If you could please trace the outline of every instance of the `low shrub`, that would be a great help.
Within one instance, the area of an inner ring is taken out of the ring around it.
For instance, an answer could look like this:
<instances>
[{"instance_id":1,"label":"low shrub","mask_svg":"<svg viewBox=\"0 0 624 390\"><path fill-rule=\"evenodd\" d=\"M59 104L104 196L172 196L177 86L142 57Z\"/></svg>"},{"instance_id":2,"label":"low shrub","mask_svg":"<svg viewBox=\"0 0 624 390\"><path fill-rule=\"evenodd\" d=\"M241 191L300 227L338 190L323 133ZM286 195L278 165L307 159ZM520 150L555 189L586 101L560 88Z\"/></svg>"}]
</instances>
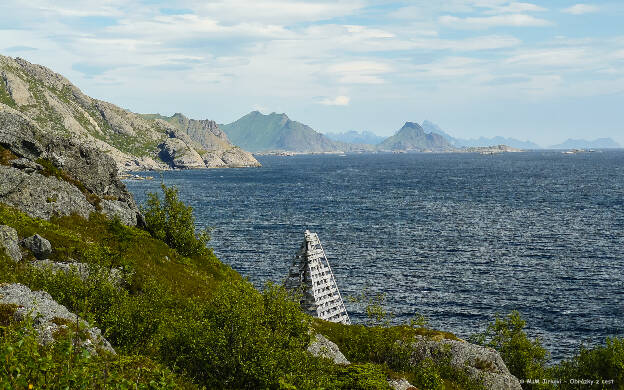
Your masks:
<instances>
[{"instance_id":1,"label":"low shrub","mask_svg":"<svg viewBox=\"0 0 624 390\"><path fill-rule=\"evenodd\" d=\"M196 233L195 224L195 220L192 211L192 207L185 205L179 198L177 187L167 187L164 183L160 185L164 195L162 201L157 193L149 193L146 203L142 208L148 231L156 238L163 241L183 255L188 256L201 255L207 250L206 246L211 237L207 228Z\"/></svg>"}]
</instances>

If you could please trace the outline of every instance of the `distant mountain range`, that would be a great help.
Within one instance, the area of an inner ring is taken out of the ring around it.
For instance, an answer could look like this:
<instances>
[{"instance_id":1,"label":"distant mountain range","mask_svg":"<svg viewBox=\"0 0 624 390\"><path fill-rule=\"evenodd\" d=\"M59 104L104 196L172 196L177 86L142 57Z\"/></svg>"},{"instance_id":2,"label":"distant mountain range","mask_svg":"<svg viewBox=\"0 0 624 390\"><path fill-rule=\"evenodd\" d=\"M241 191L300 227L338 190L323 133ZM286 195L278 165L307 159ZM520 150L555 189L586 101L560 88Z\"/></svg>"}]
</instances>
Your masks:
<instances>
[{"instance_id":1,"label":"distant mountain range","mask_svg":"<svg viewBox=\"0 0 624 390\"><path fill-rule=\"evenodd\" d=\"M373 150L368 145L357 145L335 141L316 131L310 127L297 121L293 121L285 114L272 113L267 115L263 114L258 111L253 111L234 122L220 126L232 142L240 147L253 152L282 151L287 151L308 153L321 152L333 152L363 150Z\"/></svg>"},{"instance_id":2,"label":"distant mountain range","mask_svg":"<svg viewBox=\"0 0 624 390\"><path fill-rule=\"evenodd\" d=\"M394 135L389 137L377 146L379 150L384 150L397 151L401 150L408 151L449 151L454 149L453 145L442 135L435 133L426 133L424 129L418 123L410 122L406 122L402 128Z\"/></svg>"},{"instance_id":3,"label":"distant mountain range","mask_svg":"<svg viewBox=\"0 0 624 390\"><path fill-rule=\"evenodd\" d=\"M506 145L512 148L527 150L543 149L540 145L528 140L497 136L489 138L484 137L469 139L457 138L450 135L433 122L426 120L421 125L415 122L408 122L392 136L385 138L369 131L348 131L322 134L302 123L292 120L285 114L272 113L267 115L254 111L233 122L219 126L233 144L253 152L285 151L307 153L331 152L368 151L449 151L460 149ZM582 149L617 148L621 146L612 139L603 138L592 141L580 140L568 140L561 144L550 146L554 149ZM160 118L177 127L176 120L183 120L174 118ZM202 143L187 131L194 141Z\"/></svg>"},{"instance_id":4,"label":"distant mountain range","mask_svg":"<svg viewBox=\"0 0 624 390\"><path fill-rule=\"evenodd\" d=\"M569 139L564 142L560 144L550 146L549 149L593 149L616 148L621 148L621 146L611 138L600 138L592 141L589 141L581 139Z\"/></svg>"},{"instance_id":5,"label":"distant mountain range","mask_svg":"<svg viewBox=\"0 0 624 390\"><path fill-rule=\"evenodd\" d=\"M368 131L357 132L357 131L352 130L347 132L337 133L324 133L325 136L335 141L356 144L361 144L376 145L380 143L386 139L386 137L380 136L372 132Z\"/></svg>"},{"instance_id":6,"label":"distant mountain range","mask_svg":"<svg viewBox=\"0 0 624 390\"><path fill-rule=\"evenodd\" d=\"M456 138L451 136L445 132L437 125L429 121L425 120L422 126L426 132L434 133L442 135L445 138L454 146L459 148L464 147L478 147L487 146L506 145L514 148L525 149L540 149L540 146L530 141L523 141L513 138L509 138L498 136L490 138L481 137L477 139L466 139Z\"/></svg>"}]
</instances>

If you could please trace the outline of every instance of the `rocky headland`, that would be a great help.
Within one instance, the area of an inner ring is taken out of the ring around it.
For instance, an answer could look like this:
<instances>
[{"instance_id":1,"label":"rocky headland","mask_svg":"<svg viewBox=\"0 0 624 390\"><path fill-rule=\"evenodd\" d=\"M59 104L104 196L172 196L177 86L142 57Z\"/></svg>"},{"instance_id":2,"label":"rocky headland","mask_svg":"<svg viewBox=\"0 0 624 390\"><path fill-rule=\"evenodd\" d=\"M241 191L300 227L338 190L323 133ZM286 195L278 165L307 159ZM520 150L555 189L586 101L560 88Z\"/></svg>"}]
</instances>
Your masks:
<instances>
[{"instance_id":1,"label":"rocky headland","mask_svg":"<svg viewBox=\"0 0 624 390\"><path fill-rule=\"evenodd\" d=\"M43 66L34 64L20 58L0 56L0 109L12 108L31 120L34 125L48 134L53 134L59 138L70 138L75 142L100 150L111 156L119 171L124 171L227 167L255 167L260 165L252 155L233 145L212 121L186 121L187 127L157 117L151 118L136 114L107 102L89 97L64 77ZM187 136L187 130L192 133L192 137Z\"/></svg>"}]
</instances>

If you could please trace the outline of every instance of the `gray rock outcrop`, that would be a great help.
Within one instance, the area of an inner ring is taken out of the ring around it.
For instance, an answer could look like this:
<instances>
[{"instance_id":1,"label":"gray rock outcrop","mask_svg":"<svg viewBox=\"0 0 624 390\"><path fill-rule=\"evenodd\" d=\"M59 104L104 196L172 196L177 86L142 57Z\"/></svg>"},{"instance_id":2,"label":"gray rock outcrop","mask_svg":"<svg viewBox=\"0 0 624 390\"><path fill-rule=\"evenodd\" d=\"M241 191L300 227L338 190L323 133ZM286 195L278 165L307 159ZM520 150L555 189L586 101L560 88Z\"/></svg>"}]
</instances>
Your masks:
<instances>
[{"instance_id":1,"label":"gray rock outcrop","mask_svg":"<svg viewBox=\"0 0 624 390\"><path fill-rule=\"evenodd\" d=\"M434 361L440 361L450 358L450 364L455 368L467 370L468 374L475 379L482 381L486 389L506 389L521 390L521 386L518 380L511 374L497 351L493 349L472 344L464 341L454 340L434 340L420 336L417 336L415 341L410 344L411 353L410 364L416 365L423 360L428 358Z\"/></svg>"},{"instance_id":2,"label":"gray rock outcrop","mask_svg":"<svg viewBox=\"0 0 624 390\"><path fill-rule=\"evenodd\" d=\"M14 320L19 321L24 320L28 315L33 318L35 329L42 344L47 345L55 341L59 335L71 332L77 332L79 345L93 353L101 351L115 352L109 342L101 335L101 331L96 327L92 327L85 321L69 311L66 307L54 301L47 292L39 291L31 291L28 287L21 284L0 284L0 304L15 305L16 309L13 315Z\"/></svg>"},{"instance_id":3,"label":"gray rock outcrop","mask_svg":"<svg viewBox=\"0 0 624 390\"><path fill-rule=\"evenodd\" d=\"M339 349L337 345L331 341L321 334L317 334L313 336L313 340L307 348L308 352L314 356L327 358L338 364L348 365L350 363L342 353Z\"/></svg>"},{"instance_id":4,"label":"gray rock outcrop","mask_svg":"<svg viewBox=\"0 0 624 390\"><path fill-rule=\"evenodd\" d=\"M18 236L16 230L11 227L4 225L0 225L0 249L3 248L9 257L16 262L18 262L22 259L22 255L19 246Z\"/></svg>"},{"instance_id":5,"label":"gray rock outcrop","mask_svg":"<svg viewBox=\"0 0 624 390\"><path fill-rule=\"evenodd\" d=\"M49 241L38 234L36 234L22 240L21 244L32 252L34 256L38 259L47 259L51 255L52 251L51 245Z\"/></svg>"},{"instance_id":6,"label":"gray rock outcrop","mask_svg":"<svg viewBox=\"0 0 624 390\"><path fill-rule=\"evenodd\" d=\"M53 215L69 215L74 213L87 218L91 212L101 211L110 216L119 216L122 221L129 225L136 225L139 211L132 196L117 176L117 166L111 157L99 150L70 138L44 131L34 122L19 112L0 103L0 146L4 149L8 149L16 158L9 161L8 165L0 165L0 202L10 205L34 217L48 219Z\"/></svg>"},{"instance_id":7,"label":"gray rock outcrop","mask_svg":"<svg viewBox=\"0 0 624 390\"><path fill-rule=\"evenodd\" d=\"M193 149L186 143L182 140L177 138L168 138L158 146L161 150L159 157L173 168L187 169L194 168L205 168L206 166L198 152Z\"/></svg>"}]
</instances>

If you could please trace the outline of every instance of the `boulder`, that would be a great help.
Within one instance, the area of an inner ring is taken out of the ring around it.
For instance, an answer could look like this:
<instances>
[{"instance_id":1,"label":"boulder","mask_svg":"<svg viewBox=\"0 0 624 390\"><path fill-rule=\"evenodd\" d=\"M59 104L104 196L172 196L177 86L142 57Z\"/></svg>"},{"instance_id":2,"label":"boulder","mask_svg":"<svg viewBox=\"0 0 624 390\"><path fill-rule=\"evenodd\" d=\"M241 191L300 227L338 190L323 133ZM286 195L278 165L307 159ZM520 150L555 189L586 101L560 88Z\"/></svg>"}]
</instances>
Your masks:
<instances>
[{"instance_id":1,"label":"boulder","mask_svg":"<svg viewBox=\"0 0 624 390\"><path fill-rule=\"evenodd\" d=\"M69 273L73 273L79 276L81 279L86 280L94 272L98 273L103 272L107 275L107 279L112 283L118 286L122 285L124 283L123 272L121 268L114 268L110 269L73 261L69 258L70 262L56 262L46 259L41 260L37 260L31 263L32 266L36 268L48 270L55 275L58 272Z\"/></svg>"},{"instance_id":2,"label":"boulder","mask_svg":"<svg viewBox=\"0 0 624 390\"><path fill-rule=\"evenodd\" d=\"M50 256L52 252L52 248L50 242L46 239L42 237L38 234L36 234L22 240L21 244L32 252L37 259L46 259Z\"/></svg>"},{"instance_id":3,"label":"boulder","mask_svg":"<svg viewBox=\"0 0 624 390\"><path fill-rule=\"evenodd\" d=\"M395 390L415 390L417 389L406 380L402 378L400 379L390 379L389 378L388 383L391 388Z\"/></svg>"},{"instance_id":4,"label":"boulder","mask_svg":"<svg viewBox=\"0 0 624 390\"><path fill-rule=\"evenodd\" d=\"M23 320L28 316L33 318L34 326L42 345L47 345L54 342L58 335L71 331L77 332L79 345L93 353L104 351L115 353L109 342L102 336L99 328L91 326L85 321L54 300L47 292L39 291L31 291L28 287L21 284L6 284L0 284L0 304L16 306L15 312L11 314L14 320L19 321Z\"/></svg>"},{"instance_id":5,"label":"boulder","mask_svg":"<svg viewBox=\"0 0 624 390\"><path fill-rule=\"evenodd\" d=\"M321 334L316 334L313 338L313 340L306 350L314 356L328 358L337 364L348 365L350 363L342 353L339 349L337 345L331 341Z\"/></svg>"},{"instance_id":6,"label":"boulder","mask_svg":"<svg viewBox=\"0 0 624 390\"><path fill-rule=\"evenodd\" d=\"M8 256L14 261L18 262L22 259L22 255L19 247L18 240L18 236L16 230L11 227L4 225L0 225L0 247L4 248Z\"/></svg>"},{"instance_id":7,"label":"boulder","mask_svg":"<svg viewBox=\"0 0 624 390\"><path fill-rule=\"evenodd\" d=\"M417 336L415 341L410 344L411 355L409 364L416 365L426 358L441 362L450 358L450 365L458 369L464 369L473 378L482 381L487 389L505 389L521 390L520 382L509 371L498 352L493 349L480 346L459 340L434 340L420 336Z\"/></svg>"}]
</instances>

